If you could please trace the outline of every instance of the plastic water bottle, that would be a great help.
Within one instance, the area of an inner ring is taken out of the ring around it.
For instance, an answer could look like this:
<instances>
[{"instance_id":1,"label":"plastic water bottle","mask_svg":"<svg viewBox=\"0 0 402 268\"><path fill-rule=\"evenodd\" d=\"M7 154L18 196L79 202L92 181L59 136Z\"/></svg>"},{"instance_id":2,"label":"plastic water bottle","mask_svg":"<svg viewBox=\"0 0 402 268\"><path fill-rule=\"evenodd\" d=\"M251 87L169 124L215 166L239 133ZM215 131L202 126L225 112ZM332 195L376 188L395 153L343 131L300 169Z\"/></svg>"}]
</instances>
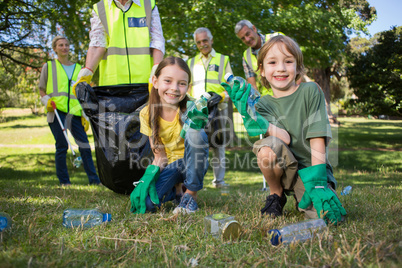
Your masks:
<instances>
[{"instance_id":1,"label":"plastic water bottle","mask_svg":"<svg viewBox=\"0 0 402 268\"><path fill-rule=\"evenodd\" d=\"M76 157L73 161L73 166L77 168L79 168L81 166L82 162L82 158L80 156Z\"/></svg>"},{"instance_id":2,"label":"plastic water bottle","mask_svg":"<svg viewBox=\"0 0 402 268\"><path fill-rule=\"evenodd\" d=\"M82 226L85 227L91 227L102 224L100 223L111 221L111 214L106 213L104 214L100 212L96 209L66 209L63 214L63 226L69 228Z\"/></svg>"},{"instance_id":3,"label":"plastic water bottle","mask_svg":"<svg viewBox=\"0 0 402 268\"><path fill-rule=\"evenodd\" d=\"M180 135L184 140L186 133L190 127L190 125L192 121L187 115L190 110L196 109L200 111L204 108L207 107L207 102L210 97L211 99L211 95L207 92L205 92L201 97L201 98L197 100L189 107L188 107L186 112L183 116L185 119L186 117L185 122L182 129L180 133Z\"/></svg>"},{"instance_id":4,"label":"plastic water bottle","mask_svg":"<svg viewBox=\"0 0 402 268\"><path fill-rule=\"evenodd\" d=\"M253 120L256 120L256 114L255 107L256 103L260 100L261 95L258 90L254 89L251 85L251 90L250 90L248 99L247 100L247 112ZM225 75L225 79L229 85L233 88L234 80L236 80L240 82L240 88L242 88L245 84L247 87L247 83L245 79L241 77L237 76L233 76L232 74L228 73Z\"/></svg>"},{"instance_id":5,"label":"plastic water bottle","mask_svg":"<svg viewBox=\"0 0 402 268\"><path fill-rule=\"evenodd\" d=\"M2 232L7 229L11 227L12 223L10 216L6 213L2 212L0 212L0 232Z\"/></svg>"},{"instance_id":6,"label":"plastic water bottle","mask_svg":"<svg viewBox=\"0 0 402 268\"><path fill-rule=\"evenodd\" d=\"M271 240L271 245L288 244L294 242L300 241L304 241L310 239L317 233L324 231L327 226L323 219L311 219L313 220L308 220L293 224L283 226L281 229L273 229L268 232L268 234L272 235Z\"/></svg>"},{"instance_id":7,"label":"plastic water bottle","mask_svg":"<svg viewBox=\"0 0 402 268\"><path fill-rule=\"evenodd\" d=\"M341 194L342 196L350 194L351 190L352 190L352 186L346 186L341 192Z\"/></svg>"}]
</instances>

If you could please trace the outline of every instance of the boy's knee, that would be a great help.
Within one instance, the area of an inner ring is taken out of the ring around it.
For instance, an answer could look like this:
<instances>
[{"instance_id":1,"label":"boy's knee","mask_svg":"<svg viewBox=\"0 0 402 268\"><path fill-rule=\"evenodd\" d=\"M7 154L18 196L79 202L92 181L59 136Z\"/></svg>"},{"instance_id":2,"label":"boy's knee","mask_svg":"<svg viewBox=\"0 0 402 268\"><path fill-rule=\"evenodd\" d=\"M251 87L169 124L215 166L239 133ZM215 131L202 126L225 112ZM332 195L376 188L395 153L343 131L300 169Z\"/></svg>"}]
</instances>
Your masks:
<instances>
[{"instance_id":1,"label":"boy's knee","mask_svg":"<svg viewBox=\"0 0 402 268\"><path fill-rule=\"evenodd\" d=\"M277 160L277 157L273 150L269 147L267 146L263 146L265 147L261 147L257 155L257 160L260 166L265 167L272 167L276 164Z\"/></svg>"}]
</instances>

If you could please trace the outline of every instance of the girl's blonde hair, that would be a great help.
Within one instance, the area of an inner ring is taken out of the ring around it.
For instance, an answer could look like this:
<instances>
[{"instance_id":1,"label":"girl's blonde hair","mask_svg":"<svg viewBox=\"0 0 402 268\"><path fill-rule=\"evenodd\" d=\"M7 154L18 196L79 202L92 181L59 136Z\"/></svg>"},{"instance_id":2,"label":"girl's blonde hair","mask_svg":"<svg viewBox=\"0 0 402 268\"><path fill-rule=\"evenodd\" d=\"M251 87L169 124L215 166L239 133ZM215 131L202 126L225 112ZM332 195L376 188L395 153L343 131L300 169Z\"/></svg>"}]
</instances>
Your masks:
<instances>
[{"instance_id":1,"label":"girl's blonde hair","mask_svg":"<svg viewBox=\"0 0 402 268\"><path fill-rule=\"evenodd\" d=\"M56 36L52 41L52 45L53 51L56 47L57 40L58 41L63 39L67 40L68 44L69 43L68 39L66 37L62 36Z\"/></svg>"},{"instance_id":2,"label":"girl's blonde hair","mask_svg":"<svg viewBox=\"0 0 402 268\"><path fill-rule=\"evenodd\" d=\"M162 112L162 108L160 97L157 89L153 85L150 95L148 104L149 112L149 116L148 120L152 133L153 143L156 151L159 148L163 148L163 144L160 137L160 126L159 122ZM176 65L188 74L188 85L191 81L191 72L188 66L183 59L178 57L170 56L160 62L155 72L155 76L158 78L160 76L162 69L168 66ZM180 112L184 112L186 109L186 104L189 99L187 95L183 100L179 102L179 106ZM183 125L183 123L180 116L180 124Z\"/></svg>"},{"instance_id":3,"label":"girl's blonde hair","mask_svg":"<svg viewBox=\"0 0 402 268\"><path fill-rule=\"evenodd\" d=\"M257 62L258 69L261 70L260 75L261 82L264 87L269 88L270 85L267 79L261 75L263 71L263 62L269 50L276 44L283 44L285 48L291 55L295 57L296 61L296 70L297 74L295 80L297 81L303 76L304 72L303 55L299 46L292 38L283 35L279 35L273 37L269 39L269 41L265 43L258 53ZM280 51L283 46L279 46Z\"/></svg>"}]
</instances>

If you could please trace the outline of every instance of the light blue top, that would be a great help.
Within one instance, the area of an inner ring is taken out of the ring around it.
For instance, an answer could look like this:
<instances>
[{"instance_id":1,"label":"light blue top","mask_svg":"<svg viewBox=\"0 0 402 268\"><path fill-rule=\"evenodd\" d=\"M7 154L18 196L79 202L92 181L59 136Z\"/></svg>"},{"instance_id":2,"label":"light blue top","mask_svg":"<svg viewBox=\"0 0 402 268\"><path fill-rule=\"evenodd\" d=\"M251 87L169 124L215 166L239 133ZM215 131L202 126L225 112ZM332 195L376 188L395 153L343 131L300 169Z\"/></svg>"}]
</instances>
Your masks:
<instances>
[{"instance_id":1,"label":"light blue top","mask_svg":"<svg viewBox=\"0 0 402 268\"><path fill-rule=\"evenodd\" d=\"M67 75L69 80L71 80L75 67L76 64L73 64L69 66L62 64L63 67Z\"/></svg>"}]
</instances>

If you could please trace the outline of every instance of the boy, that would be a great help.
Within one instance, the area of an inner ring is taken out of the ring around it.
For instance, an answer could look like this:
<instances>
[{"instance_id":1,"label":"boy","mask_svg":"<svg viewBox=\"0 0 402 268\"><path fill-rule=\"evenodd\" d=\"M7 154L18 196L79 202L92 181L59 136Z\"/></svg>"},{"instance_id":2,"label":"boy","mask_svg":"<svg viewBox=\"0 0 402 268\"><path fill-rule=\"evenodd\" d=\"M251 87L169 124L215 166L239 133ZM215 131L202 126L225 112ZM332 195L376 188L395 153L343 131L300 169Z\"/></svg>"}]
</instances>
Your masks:
<instances>
[{"instance_id":1,"label":"boy","mask_svg":"<svg viewBox=\"0 0 402 268\"><path fill-rule=\"evenodd\" d=\"M222 82L243 118L244 124L250 136L263 134L267 137L254 143L253 151L257 157L258 164L270 188L270 194L267 198L265 206L261 211L262 215L281 216L287 200L284 191L294 191L297 209L306 213L306 218L312 218L321 217L335 224L341 221L346 212L335 193L336 181L332 173L332 168L327 159L327 147L331 132L326 112L324 95L316 83L303 83L299 85L295 82L303 75L303 58L301 50L295 41L288 37L280 35L272 38L261 48L257 60L262 84L266 87L271 87L273 91L273 96L268 95L261 98L256 107L256 121L247 114L247 100L251 86L240 88L240 84L236 81L233 88Z\"/></svg>"}]
</instances>

